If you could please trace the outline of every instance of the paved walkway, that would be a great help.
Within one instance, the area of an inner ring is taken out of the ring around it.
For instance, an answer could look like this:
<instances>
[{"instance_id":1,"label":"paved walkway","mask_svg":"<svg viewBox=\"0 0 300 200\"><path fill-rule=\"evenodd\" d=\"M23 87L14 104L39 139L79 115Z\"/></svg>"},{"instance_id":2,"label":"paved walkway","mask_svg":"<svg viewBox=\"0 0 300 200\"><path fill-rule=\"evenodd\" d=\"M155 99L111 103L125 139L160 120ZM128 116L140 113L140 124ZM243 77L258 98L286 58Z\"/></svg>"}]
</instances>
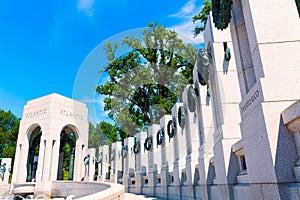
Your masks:
<instances>
[{"instance_id":1,"label":"paved walkway","mask_svg":"<svg viewBox=\"0 0 300 200\"><path fill-rule=\"evenodd\" d=\"M144 199L149 200L159 200L158 198L152 197L147 197L143 195L138 195L130 193L125 193L125 200L140 200Z\"/></svg>"}]
</instances>

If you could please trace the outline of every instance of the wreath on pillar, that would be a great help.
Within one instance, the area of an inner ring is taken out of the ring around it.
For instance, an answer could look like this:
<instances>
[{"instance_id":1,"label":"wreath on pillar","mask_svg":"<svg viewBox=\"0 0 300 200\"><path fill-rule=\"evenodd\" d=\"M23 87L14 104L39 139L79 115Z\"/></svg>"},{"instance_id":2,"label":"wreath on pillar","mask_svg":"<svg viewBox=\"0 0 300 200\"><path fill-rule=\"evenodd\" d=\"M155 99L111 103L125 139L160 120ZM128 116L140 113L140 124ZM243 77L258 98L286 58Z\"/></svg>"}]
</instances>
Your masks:
<instances>
[{"instance_id":1,"label":"wreath on pillar","mask_svg":"<svg viewBox=\"0 0 300 200\"><path fill-rule=\"evenodd\" d=\"M111 151L111 154L110 161L114 161L115 157L115 149Z\"/></svg>"},{"instance_id":2,"label":"wreath on pillar","mask_svg":"<svg viewBox=\"0 0 300 200\"><path fill-rule=\"evenodd\" d=\"M100 152L96 158L96 163L98 164L102 162L103 158L103 154L101 151L101 154Z\"/></svg>"},{"instance_id":3,"label":"wreath on pillar","mask_svg":"<svg viewBox=\"0 0 300 200\"><path fill-rule=\"evenodd\" d=\"M187 91L188 105L189 110L190 112L194 112L196 109L196 94L194 89L193 86L190 86Z\"/></svg>"},{"instance_id":4,"label":"wreath on pillar","mask_svg":"<svg viewBox=\"0 0 300 200\"><path fill-rule=\"evenodd\" d=\"M2 165L0 165L0 173L5 173L6 171L6 165L4 164Z\"/></svg>"},{"instance_id":5,"label":"wreath on pillar","mask_svg":"<svg viewBox=\"0 0 300 200\"><path fill-rule=\"evenodd\" d=\"M164 137L165 133L164 135L164 129L163 128L158 131L156 137L157 135L157 145L161 145L164 141Z\"/></svg>"},{"instance_id":6,"label":"wreath on pillar","mask_svg":"<svg viewBox=\"0 0 300 200\"><path fill-rule=\"evenodd\" d=\"M203 86L208 84L209 76L209 72L211 60L211 56L207 51L206 49L202 48L201 47L198 51L197 56L197 60L196 64L198 75L198 79L200 84L203 85Z\"/></svg>"},{"instance_id":7,"label":"wreath on pillar","mask_svg":"<svg viewBox=\"0 0 300 200\"><path fill-rule=\"evenodd\" d=\"M175 119L173 119L169 121L167 127L167 133L169 137L169 138L173 138L175 136L176 132L176 123Z\"/></svg>"},{"instance_id":8,"label":"wreath on pillar","mask_svg":"<svg viewBox=\"0 0 300 200\"><path fill-rule=\"evenodd\" d=\"M128 146L126 145L127 146L122 146L122 157L126 157L128 150Z\"/></svg>"},{"instance_id":9,"label":"wreath on pillar","mask_svg":"<svg viewBox=\"0 0 300 200\"><path fill-rule=\"evenodd\" d=\"M152 146L152 137L148 136L145 141L144 143L144 147L147 151L151 151L150 150Z\"/></svg>"},{"instance_id":10,"label":"wreath on pillar","mask_svg":"<svg viewBox=\"0 0 300 200\"><path fill-rule=\"evenodd\" d=\"M84 157L84 165L88 165L89 164L90 156L88 155Z\"/></svg>"},{"instance_id":11,"label":"wreath on pillar","mask_svg":"<svg viewBox=\"0 0 300 200\"><path fill-rule=\"evenodd\" d=\"M140 142L138 141L137 140L134 144L133 148L133 152L136 154L138 154L140 151Z\"/></svg>"},{"instance_id":12,"label":"wreath on pillar","mask_svg":"<svg viewBox=\"0 0 300 200\"><path fill-rule=\"evenodd\" d=\"M178 122L180 127L183 128L184 128L186 119L186 110L184 106L180 106L178 110Z\"/></svg>"},{"instance_id":13,"label":"wreath on pillar","mask_svg":"<svg viewBox=\"0 0 300 200\"><path fill-rule=\"evenodd\" d=\"M221 29L222 30L228 27L228 25L230 22L231 18L232 0L212 0L212 11L213 21L217 29Z\"/></svg>"}]
</instances>

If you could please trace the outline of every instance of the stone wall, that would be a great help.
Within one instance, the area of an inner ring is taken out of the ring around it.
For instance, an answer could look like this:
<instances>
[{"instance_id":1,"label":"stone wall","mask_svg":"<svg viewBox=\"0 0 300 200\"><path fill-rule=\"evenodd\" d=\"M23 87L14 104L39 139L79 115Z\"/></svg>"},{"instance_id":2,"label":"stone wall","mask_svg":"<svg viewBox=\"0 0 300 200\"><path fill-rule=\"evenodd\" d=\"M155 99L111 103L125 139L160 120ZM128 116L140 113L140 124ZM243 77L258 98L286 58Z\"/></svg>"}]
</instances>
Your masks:
<instances>
[{"instance_id":1,"label":"stone wall","mask_svg":"<svg viewBox=\"0 0 300 200\"><path fill-rule=\"evenodd\" d=\"M265 4L258 1L246 1L234 0L232 10L232 20L229 28L222 31L215 29L210 15L204 34L205 50L199 51L193 72L194 84L186 87L182 95L183 102L176 103L172 109L172 115L163 116L158 124L153 125L148 128L147 133L136 133L136 139L141 145L140 151L133 153L134 138L126 138L124 148L127 153L123 154L123 163L124 175L122 181L126 191L134 193L155 196L162 199L299 199L300 178L300 131L299 112L300 108L299 93L300 88L299 81L299 57L294 53L288 53L288 48L293 49L299 54L300 38L300 27L299 18L296 12L296 4L293 2L277 7L270 2L271 7L265 8L267 12L262 11L260 5ZM280 13L284 13L290 20L285 26L286 30L282 29L277 32ZM168 123L174 121L175 133L171 138L166 132ZM143 150L143 145L147 138L152 137L152 145L148 151ZM157 137L161 137L159 133L163 128L165 132L162 143L157 144ZM205 87L200 80L204 73L208 73ZM286 25L292 25L296 28L292 30ZM264 33L265 28L273 37ZM205 67L205 59L210 61ZM271 24L267 22L274 15L274 19L270 20ZM282 66L288 66L283 72ZM147 159L148 166L144 165ZM289 16L289 11L293 11Z\"/></svg>"}]
</instances>

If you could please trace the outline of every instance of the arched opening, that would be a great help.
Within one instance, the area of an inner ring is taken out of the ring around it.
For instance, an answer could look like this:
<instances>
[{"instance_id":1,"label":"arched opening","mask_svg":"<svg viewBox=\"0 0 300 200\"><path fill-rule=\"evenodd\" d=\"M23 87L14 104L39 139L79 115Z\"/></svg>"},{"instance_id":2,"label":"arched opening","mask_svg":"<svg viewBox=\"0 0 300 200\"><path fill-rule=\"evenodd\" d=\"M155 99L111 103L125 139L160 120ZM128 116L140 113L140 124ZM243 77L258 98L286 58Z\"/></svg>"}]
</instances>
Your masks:
<instances>
[{"instance_id":1,"label":"arched opening","mask_svg":"<svg viewBox=\"0 0 300 200\"><path fill-rule=\"evenodd\" d=\"M62 129L62 130L60 134L60 140L59 159L57 179L58 180L73 180L74 167L75 153L75 148L76 144L77 136L75 129L75 128L67 126Z\"/></svg>"},{"instance_id":2,"label":"arched opening","mask_svg":"<svg viewBox=\"0 0 300 200\"><path fill-rule=\"evenodd\" d=\"M27 176L26 181L29 182L35 182L36 178L36 172L38 165L38 159L40 146L40 142L42 133L41 128L39 125L38 127L34 128L33 131L29 133L29 148L27 164Z\"/></svg>"}]
</instances>

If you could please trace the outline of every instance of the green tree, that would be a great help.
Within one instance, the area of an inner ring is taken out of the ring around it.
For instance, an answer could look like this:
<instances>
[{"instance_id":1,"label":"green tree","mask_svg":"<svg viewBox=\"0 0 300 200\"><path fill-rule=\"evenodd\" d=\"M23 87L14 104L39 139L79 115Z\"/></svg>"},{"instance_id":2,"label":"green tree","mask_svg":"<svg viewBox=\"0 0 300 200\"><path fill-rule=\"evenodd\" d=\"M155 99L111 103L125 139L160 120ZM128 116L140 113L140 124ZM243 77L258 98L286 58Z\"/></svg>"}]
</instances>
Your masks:
<instances>
[{"instance_id":1,"label":"green tree","mask_svg":"<svg viewBox=\"0 0 300 200\"><path fill-rule=\"evenodd\" d=\"M199 21L203 24L200 26L196 26L193 32L194 32L194 37L195 37L203 31L205 30L207 19L210 12L211 10L212 12L212 5L210 1L209 0L205 0L203 3L203 7L201 11L197 14L193 16L193 23L197 22L195 21Z\"/></svg>"},{"instance_id":2,"label":"green tree","mask_svg":"<svg viewBox=\"0 0 300 200\"><path fill-rule=\"evenodd\" d=\"M298 13L300 17L300 0L295 0L296 2Z\"/></svg>"},{"instance_id":3,"label":"green tree","mask_svg":"<svg viewBox=\"0 0 300 200\"><path fill-rule=\"evenodd\" d=\"M99 122L101 123L96 124L96 126L89 122L89 148L96 148L96 150L99 146L107 144L110 144L119 140L119 136L120 134L117 127L116 126L104 121Z\"/></svg>"},{"instance_id":4,"label":"green tree","mask_svg":"<svg viewBox=\"0 0 300 200\"><path fill-rule=\"evenodd\" d=\"M64 150L64 156L62 174L63 172L63 180L68 180L70 165L70 150L71 148L69 144L67 143L66 143L63 150Z\"/></svg>"},{"instance_id":5,"label":"green tree","mask_svg":"<svg viewBox=\"0 0 300 200\"><path fill-rule=\"evenodd\" d=\"M20 119L15 116L11 111L7 111L7 112L1 109L0 110L0 158L12 158L13 161L14 159L17 142L18 134L19 129Z\"/></svg>"},{"instance_id":6,"label":"green tree","mask_svg":"<svg viewBox=\"0 0 300 200\"><path fill-rule=\"evenodd\" d=\"M101 142L101 138L102 134L97 133L94 125L90 122L89 123L89 132L88 147L91 148L96 148L96 149L100 146Z\"/></svg>"},{"instance_id":7,"label":"green tree","mask_svg":"<svg viewBox=\"0 0 300 200\"><path fill-rule=\"evenodd\" d=\"M190 45L185 44L175 31L168 30L161 25L150 23L148 27L142 31L143 38L129 37L125 37L122 41L122 48L120 44L107 42L105 48L107 57L109 61L105 71L109 76L110 80L104 84L96 87L96 91L101 94L107 96L104 100L105 105L104 109L109 112L108 116L115 121L119 129L123 131L122 139L129 134L133 134L145 128L148 124L158 123L163 114L170 114L172 106L180 99L182 91L185 85L193 82L192 77L192 73L196 50ZM125 47L129 49L128 53L120 56L116 55L117 50Z\"/></svg>"}]
</instances>

